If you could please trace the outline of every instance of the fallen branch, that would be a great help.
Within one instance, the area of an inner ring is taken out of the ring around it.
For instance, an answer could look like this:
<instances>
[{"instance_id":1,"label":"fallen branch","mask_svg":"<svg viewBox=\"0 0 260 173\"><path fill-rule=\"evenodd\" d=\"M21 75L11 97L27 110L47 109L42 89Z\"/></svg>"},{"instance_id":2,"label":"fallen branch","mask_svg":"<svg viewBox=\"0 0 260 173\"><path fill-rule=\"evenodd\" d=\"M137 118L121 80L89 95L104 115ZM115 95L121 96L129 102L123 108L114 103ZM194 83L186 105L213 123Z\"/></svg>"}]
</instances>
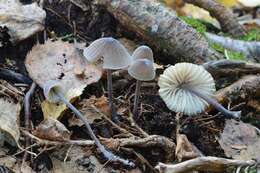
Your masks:
<instances>
[{"instance_id":1,"label":"fallen branch","mask_svg":"<svg viewBox=\"0 0 260 173\"><path fill-rule=\"evenodd\" d=\"M260 96L260 76L254 75L248 75L250 76L246 76L234 83L227 87L220 90L216 93L216 98L219 102L224 104L230 102L236 102L249 100L256 97Z\"/></svg>"},{"instance_id":2,"label":"fallen branch","mask_svg":"<svg viewBox=\"0 0 260 173\"><path fill-rule=\"evenodd\" d=\"M162 148L165 152L167 162L168 161L172 161L174 157L175 149L176 146L174 142L172 142L169 138L162 136L156 135L152 135L144 138L135 137L116 139L111 138L109 139L105 138L101 138L102 142L103 143L108 147L112 149L117 149L121 147L142 147L140 148L149 147L158 147Z\"/></svg>"},{"instance_id":3,"label":"fallen branch","mask_svg":"<svg viewBox=\"0 0 260 173\"><path fill-rule=\"evenodd\" d=\"M123 27L128 30L135 33L150 46L158 51L162 51L166 54L168 58L164 59L164 62L170 63L174 63L180 61L186 61L196 63L200 63L206 62L210 60L214 60L224 58L214 50L210 48L207 41L191 27L189 26L178 18L173 10L154 0L141 0L137 1L121 0L95 0L95 4L104 6L108 9Z\"/></svg>"},{"instance_id":4,"label":"fallen branch","mask_svg":"<svg viewBox=\"0 0 260 173\"><path fill-rule=\"evenodd\" d=\"M236 40L231 38L219 36L214 34L209 33L205 33L206 38L210 41L214 43L220 44L223 47L227 49L243 53L248 59L257 61L258 63L260 60L260 42L246 41Z\"/></svg>"},{"instance_id":5,"label":"fallen branch","mask_svg":"<svg viewBox=\"0 0 260 173\"><path fill-rule=\"evenodd\" d=\"M203 65L214 77L215 78L231 76L240 76L248 74L256 74L260 73L260 64L256 63L250 63L242 61L229 60L223 59L224 60L210 61L208 62L203 64Z\"/></svg>"},{"instance_id":6,"label":"fallen branch","mask_svg":"<svg viewBox=\"0 0 260 173\"><path fill-rule=\"evenodd\" d=\"M183 162L174 165L172 164L166 164L160 163L155 167L162 173L186 173L192 171L203 171L220 172L224 172L224 170L230 167L244 167L253 166L257 163L253 160L244 161L242 160L235 160L222 158L212 157L199 157L194 159L193 159Z\"/></svg>"},{"instance_id":7,"label":"fallen branch","mask_svg":"<svg viewBox=\"0 0 260 173\"><path fill-rule=\"evenodd\" d=\"M226 7L214 0L183 0L194 5L202 8L208 11L212 17L215 17L219 22L223 31L226 32L227 32L234 36L242 36L246 33L243 27L239 24L237 19L235 15L233 14L231 10L226 8Z\"/></svg>"}]
</instances>

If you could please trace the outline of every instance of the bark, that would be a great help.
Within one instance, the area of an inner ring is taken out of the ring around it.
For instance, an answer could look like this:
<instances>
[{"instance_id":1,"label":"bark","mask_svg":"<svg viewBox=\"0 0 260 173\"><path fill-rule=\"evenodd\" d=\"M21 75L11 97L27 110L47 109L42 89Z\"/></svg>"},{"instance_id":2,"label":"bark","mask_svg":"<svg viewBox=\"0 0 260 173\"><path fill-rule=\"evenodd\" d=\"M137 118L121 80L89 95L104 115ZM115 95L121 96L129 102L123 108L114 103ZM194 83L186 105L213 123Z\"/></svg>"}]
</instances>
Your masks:
<instances>
[{"instance_id":1,"label":"bark","mask_svg":"<svg viewBox=\"0 0 260 173\"><path fill-rule=\"evenodd\" d=\"M206 40L200 35L192 28L178 18L173 10L154 0L142 0L138 1L134 0L96 0L95 3L106 7L110 13L114 14L113 15L123 27L128 30L135 33L150 46L156 50L162 52L167 55L168 58L164 59L164 62L171 63L175 63L181 61L186 61L200 64L207 61L212 60L221 59L222 55L218 54L217 52L210 48Z\"/></svg>"},{"instance_id":2,"label":"bark","mask_svg":"<svg viewBox=\"0 0 260 173\"><path fill-rule=\"evenodd\" d=\"M239 24L237 19L230 9L228 9L224 6L214 0L183 0L185 1L192 4L202 8L208 11L212 17L215 17L219 22L223 31L226 32L227 32L236 37L241 36L246 34L246 33L243 27Z\"/></svg>"},{"instance_id":3,"label":"bark","mask_svg":"<svg viewBox=\"0 0 260 173\"><path fill-rule=\"evenodd\" d=\"M230 60L223 59L223 60L214 61L210 61L206 63L203 64L204 68L211 73L211 74L214 78L225 77L232 76L230 77L246 75L251 74L256 74L260 73L260 64L256 63L250 63L242 61L238 61Z\"/></svg>"},{"instance_id":4,"label":"bark","mask_svg":"<svg viewBox=\"0 0 260 173\"><path fill-rule=\"evenodd\" d=\"M193 171L201 171L206 172L204 171L217 172L224 172L226 168L231 167L244 167L253 166L257 163L253 160L244 161L242 160L234 160L221 158L213 157L201 157L197 158L173 165L174 164L166 164L160 163L155 167L162 173L185 173Z\"/></svg>"},{"instance_id":5,"label":"bark","mask_svg":"<svg viewBox=\"0 0 260 173\"><path fill-rule=\"evenodd\" d=\"M243 53L249 60L260 62L260 42L252 41L248 41L236 40L228 37L224 37L209 33L206 33L205 35L209 41L219 44L223 47L227 49Z\"/></svg>"},{"instance_id":6,"label":"bark","mask_svg":"<svg viewBox=\"0 0 260 173\"><path fill-rule=\"evenodd\" d=\"M227 87L220 90L216 93L216 99L221 103L236 102L249 100L260 96L260 76L256 75L248 75L250 76L245 76L245 77L241 79Z\"/></svg>"}]
</instances>

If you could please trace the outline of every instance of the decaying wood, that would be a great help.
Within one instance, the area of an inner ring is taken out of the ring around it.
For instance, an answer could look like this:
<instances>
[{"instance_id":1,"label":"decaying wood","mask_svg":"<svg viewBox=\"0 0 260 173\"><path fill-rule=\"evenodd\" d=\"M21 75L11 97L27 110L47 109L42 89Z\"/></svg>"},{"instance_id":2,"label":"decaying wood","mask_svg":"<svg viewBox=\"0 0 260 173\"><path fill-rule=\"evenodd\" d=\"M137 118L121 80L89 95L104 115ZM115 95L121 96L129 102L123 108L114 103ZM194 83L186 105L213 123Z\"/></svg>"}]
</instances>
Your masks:
<instances>
[{"instance_id":1,"label":"decaying wood","mask_svg":"<svg viewBox=\"0 0 260 173\"><path fill-rule=\"evenodd\" d=\"M244 161L242 160L234 160L221 158L213 157L201 157L190 160L177 164L174 165L170 164L166 164L160 163L155 167L162 173L186 173L192 171L204 171L221 172L230 167L244 167L253 166L257 163L253 160Z\"/></svg>"},{"instance_id":2,"label":"decaying wood","mask_svg":"<svg viewBox=\"0 0 260 173\"><path fill-rule=\"evenodd\" d=\"M202 8L208 11L212 17L215 17L219 22L223 31L227 32L234 36L240 36L245 35L246 32L245 31L243 27L238 22L236 17L232 12L231 10L226 8L226 7L214 0L184 0L187 2Z\"/></svg>"},{"instance_id":3,"label":"decaying wood","mask_svg":"<svg viewBox=\"0 0 260 173\"><path fill-rule=\"evenodd\" d=\"M255 61L260 62L260 42L236 40L228 37L224 37L209 33L205 33L205 35L208 39L210 41L214 43L216 43L227 49L243 53L248 59Z\"/></svg>"},{"instance_id":4,"label":"decaying wood","mask_svg":"<svg viewBox=\"0 0 260 173\"><path fill-rule=\"evenodd\" d=\"M135 33L150 46L154 48L155 50L164 52L164 54L168 55L168 58L164 59L164 62L173 63L180 61L186 61L196 63L202 63L211 60L221 59L223 57L215 51L209 47L208 42L192 28L182 21L177 17L175 11L171 9L166 7L158 1L152 0L128 1L130 0L95 0L95 4L104 6L111 12L118 21L125 29Z\"/></svg>"},{"instance_id":5,"label":"decaying wood","mask_svg":"<svg viewBox=\"0 0 260 173\"><path fill-rule=\"evenodd\" d=\"M240 76L248 74L256 74L260 73L260 64L256 63L249 63L244 61L240 61L230 60L222 59L224 60L210 61L203 64L203 65L214 77L215 78L231 76Z\"/></svg>"},{"instance_id":6,"label":"decaying wood","mask_svg":"<svg viewBox=\"0 0 260 173\"><path fill-rule=\"evenodd\" d=\"M165 156L167 161L172 161L174 157L175 150L176 144L166 137L157 135L151 135L149 136L144 138L134 137L117 139L109 138L111 139L103 138L102 139L102 143L103 143L108 147L112 149L117 149L120 147L139 147L143 148L150 147L158 147L162 148L165 152Z\"/></svg>"},{"instance_id":7,"label":"decaying wood","mask_svg":"<svg viewBox=\"0 0 260 173\"><path fill-rule=\"evenodd\" d=\"M235 101L236 102L249 100L260 96L260 76L258 75L249 75L242 78L236 82L227 87L220 90L216 93L216 98L219 102L223 103L227 103L231 101L231 102Z\"/></svg>"}]
</instances>

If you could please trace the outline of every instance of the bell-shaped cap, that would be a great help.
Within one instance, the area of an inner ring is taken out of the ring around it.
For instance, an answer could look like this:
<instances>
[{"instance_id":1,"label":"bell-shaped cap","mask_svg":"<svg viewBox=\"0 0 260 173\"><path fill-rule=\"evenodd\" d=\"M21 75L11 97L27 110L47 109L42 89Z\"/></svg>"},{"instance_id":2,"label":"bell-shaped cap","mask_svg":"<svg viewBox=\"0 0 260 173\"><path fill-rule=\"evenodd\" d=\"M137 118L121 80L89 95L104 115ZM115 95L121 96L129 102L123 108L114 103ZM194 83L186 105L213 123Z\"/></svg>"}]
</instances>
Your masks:
<instances>
[{"instance_id":1,"label":"bell-shaped cap","mask_svg":"<svg viewBox=\"0 0 260 173\"><path fill-rule=\"evenodd\" d=\"M103 68L106 69L121 69L126 67L130 65L132 60L132 58L124 46L117 40L111 37L105 37L96 40L90 44L87 48L85 48L83 53L86 59L91 62L95 62L103 57Z\"/></svg>"},{"instance_id":2,"label":"bell-shaped cap","mask_svg":"<svg viewBox=\"0 0 260 173\"><path fill-rule=\"evenodd\" d=\"M59 93L63 95L64 93L63 89L60 82L56 80L51 80L49 81L48 81L44 84L43 89L44 95L47 101L51 102L52 103L59 103L60 101L60 100L57 94L55 93Z\"/></svg>"},{"instance_id":3,"label":"bell-shaped cap","mask_svg":"<svg viewBox=\"0 0 260 173\"><path fill-rule=\"evenodd\" d=\"M187 115L192 115L203 112L208 105L208 103L203 99L193 94L190 89L200 93L208 97L212 97L215 90L215 83L213 78L210 73L205 70L202 66L189 63L178 63L173 66L168 67L160 77L159 76L158 84L160 88L159 93L161 97L164 101L169 109L176 112L181 112Z\"/></svg>"},{"instance_id":4,"label":"bell-shaped cap","mask_svg":"<svg viewBox=\"0 0 260 173\"><path fill-rule=\"evenodd\" d=\"M133 59L133 61L139 59L147 59L153 62L154 62L153 53L151 48L147 46L143 45L144 46L138 46L140 47L136 48L132 55Z\"/></svg>"},{"instance_id":5,"label":"bell-shaped cap","mask_svg":"<svg viewBox=\"0 0 260 173\"><path fill-rule=\"evenodd\" d=\"M149 81L154 79L155 77L155 69L153 65L153 62L147 59L138 59L134 61L128 69L128 71L129 75L138 80L143 81Z\"/></svg>"}]
</instances>

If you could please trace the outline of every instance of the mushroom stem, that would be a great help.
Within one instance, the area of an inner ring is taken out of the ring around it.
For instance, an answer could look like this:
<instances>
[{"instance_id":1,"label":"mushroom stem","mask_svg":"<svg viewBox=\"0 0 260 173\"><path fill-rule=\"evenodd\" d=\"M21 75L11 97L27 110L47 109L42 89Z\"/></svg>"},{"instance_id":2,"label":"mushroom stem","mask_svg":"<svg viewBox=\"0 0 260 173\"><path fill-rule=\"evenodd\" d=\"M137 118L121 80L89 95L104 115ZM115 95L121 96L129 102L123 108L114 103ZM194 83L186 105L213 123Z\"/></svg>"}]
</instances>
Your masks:
<instances>
[{"instance_id":1,"label":"mushroom stem","mask_svg":"<svg viewBox=\"0 0 260 173\"><path fill-rule=\"evenodd\" d=\"M206 96L198 91L194 90L190 88L188 88L192 93L199 97L203 99L207 102L213 106L219 111L223 113L223 115L229 118L231 117L232 118L239 119L241 115L241 111L230 111L225 108L215 100L214 99L207 96Z\"/></svg>"},{"instance_id":2,"label":"mushroom stem","mask_svg":"<svg viewBox=\"0 0 260 173\"><path fill-rule=\"evenodd\" d=\"M135 119L138 117L138 108L140 93L141 81L139 80L137 80L136 83L135 95L134 102L133 114Z\"/></svg>"},{"instance_id":3,"label":"mushroom stem","mask_svg":"<svg viewBox=\"0 0 260 173\"><path fill-rule=\"evenodd\" d=\"M113 102L113 93L112 78L112 70L108 69L107 70L107 85L108 93L109 105L111 113L112 118L112 122L113 121L116 123L120 122L119 121L118 116L117 116Z\"/></svg>"},{"instance_id":4,"label":"mushroom stem","mask_svg":"<svg viewBox=\"0 0 260 173\"><path fill-rule=\"evenodd\" d=\"M95 145L96 145L105 158L110 161L118 161L126 165L130 166L134 166L134 163L131 162L127 160L121 158L115 155L111 152L106 149L100 142L98 138L96 136L91 128L90 124L89 123L86 118L82 115L80 111L79 111L67 100L66 99L61 93L57 92L55 92L55 93L64 104L72 110L75 114L85 125L87 129L92 140L94 140Z\"/></svg>"}]
</instances>

